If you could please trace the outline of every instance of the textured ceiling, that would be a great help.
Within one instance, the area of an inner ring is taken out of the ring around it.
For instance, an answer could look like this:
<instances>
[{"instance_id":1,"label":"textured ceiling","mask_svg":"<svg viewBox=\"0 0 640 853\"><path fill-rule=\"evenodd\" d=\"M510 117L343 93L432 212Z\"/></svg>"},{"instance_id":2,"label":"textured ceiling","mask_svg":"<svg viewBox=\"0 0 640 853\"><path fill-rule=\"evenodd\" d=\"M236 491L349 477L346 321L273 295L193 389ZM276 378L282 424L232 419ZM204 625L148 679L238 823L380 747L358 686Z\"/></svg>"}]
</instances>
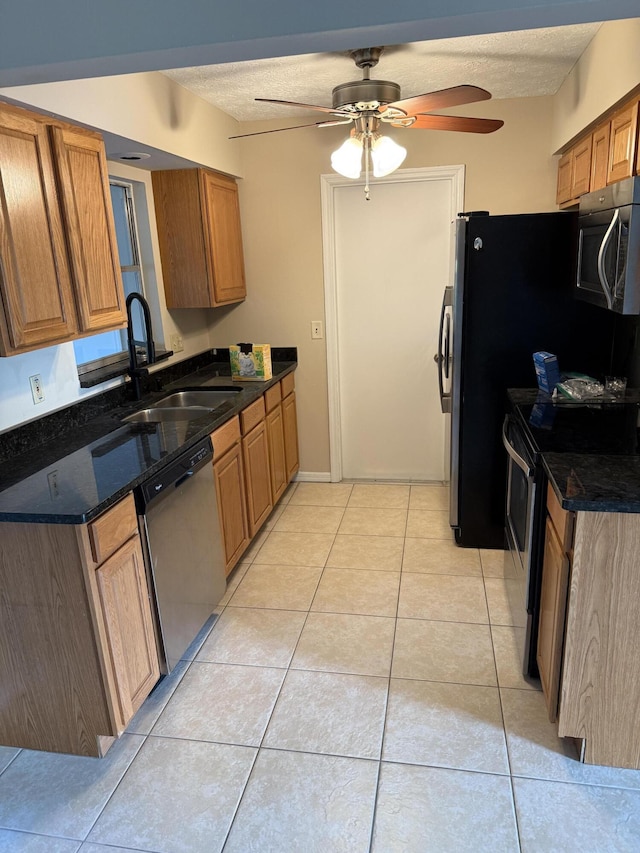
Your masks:
<instances>
[{"instance_id":1,"label":"textured ceiling","mask_svg":"<svg viewBox=\"0 0 640 853\"><path fill-rule=\"evenodd\" d=\"M386 47L378 66L372 70L371 78L395 81L402 87L402 98L463 84L472 84L487 89L494 98L515 98L554 94L601 25L594 23L581 25L482 35L407 44ZM346 53L306 55L163 71L167 76L240 121L280 118L284 120L309 113L295 108L257 103L255 97L289 100L331 107L331 90L338 84L360 79L362 74Z\"/></svg>"}]
</instances>

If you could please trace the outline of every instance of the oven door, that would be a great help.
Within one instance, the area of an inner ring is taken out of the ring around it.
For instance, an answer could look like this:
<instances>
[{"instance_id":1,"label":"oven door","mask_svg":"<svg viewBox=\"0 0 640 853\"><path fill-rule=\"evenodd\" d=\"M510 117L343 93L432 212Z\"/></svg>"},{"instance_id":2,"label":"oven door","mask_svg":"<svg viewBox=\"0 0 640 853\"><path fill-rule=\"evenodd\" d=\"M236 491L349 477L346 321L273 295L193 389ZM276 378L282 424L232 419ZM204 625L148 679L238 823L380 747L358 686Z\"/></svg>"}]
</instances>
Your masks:
<instances>
[{"instance_id":1,"label":"oven door","mask_svg":"<svg viewBox=\"0 0 640 853\"><path fill-rule=\"evenodd\" d=\"M519 428L513 419L508 414L504 421L502 439L508 455L506 511L506 533L508 546L512 556L521 585L523 603L527 613L531 614L534 606L534 591L531 574L534 530L534 520L536 492L537 487L534 462Z\"/></svg>"}]
</instances>

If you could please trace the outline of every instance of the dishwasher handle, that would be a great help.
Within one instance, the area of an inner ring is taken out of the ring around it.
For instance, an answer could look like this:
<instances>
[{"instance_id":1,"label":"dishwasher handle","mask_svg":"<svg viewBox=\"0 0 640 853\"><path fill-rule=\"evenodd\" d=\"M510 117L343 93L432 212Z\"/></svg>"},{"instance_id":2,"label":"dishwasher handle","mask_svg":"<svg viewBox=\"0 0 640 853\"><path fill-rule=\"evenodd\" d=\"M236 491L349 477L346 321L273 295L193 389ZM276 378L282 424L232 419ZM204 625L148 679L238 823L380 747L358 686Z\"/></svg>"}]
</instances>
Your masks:
<instances>
[{"instance_id":1,"label":"dishwasher handle","mask_svg":"<svg viewBox=\"0 0 640 853\"><path fill-rule=\"evenodd\" d=\"M184 475L177 480L174 485L174 488L177 488L194 475L195 471L192 469L187 471Z\"/></svg>"}]
</instances>

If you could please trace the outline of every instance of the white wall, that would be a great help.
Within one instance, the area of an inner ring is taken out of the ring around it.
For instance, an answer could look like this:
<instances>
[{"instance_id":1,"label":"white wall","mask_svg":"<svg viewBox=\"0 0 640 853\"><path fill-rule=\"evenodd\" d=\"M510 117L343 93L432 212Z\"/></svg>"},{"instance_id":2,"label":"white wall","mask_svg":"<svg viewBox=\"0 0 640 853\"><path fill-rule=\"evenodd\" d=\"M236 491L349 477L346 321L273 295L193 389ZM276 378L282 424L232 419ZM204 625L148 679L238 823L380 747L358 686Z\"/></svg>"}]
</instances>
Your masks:
<instances>
[{"instance_id":1,"label":"white wall","mask_svg":"<svg viewBox=\"0 0 640 853\"><path fill-rule=\"evenodd\" d=\"M238 142L228 138L238 132L238 122L160 73L153 72L1 89L0 96L73 121L132 140L222 172L237 176L242 174Z\"/></svg>"},{"instance_id":2,"label":"white wall","mask_svg":"<svg viewBox=\"0 0 640 853\"><path fill-rule=\"evenodd\" d=\"M640 84L640 17L630 20L608 22L604 23L553 99L553 122L552 151L558 151L605 112Z\"/></svg>"}]
</instances>

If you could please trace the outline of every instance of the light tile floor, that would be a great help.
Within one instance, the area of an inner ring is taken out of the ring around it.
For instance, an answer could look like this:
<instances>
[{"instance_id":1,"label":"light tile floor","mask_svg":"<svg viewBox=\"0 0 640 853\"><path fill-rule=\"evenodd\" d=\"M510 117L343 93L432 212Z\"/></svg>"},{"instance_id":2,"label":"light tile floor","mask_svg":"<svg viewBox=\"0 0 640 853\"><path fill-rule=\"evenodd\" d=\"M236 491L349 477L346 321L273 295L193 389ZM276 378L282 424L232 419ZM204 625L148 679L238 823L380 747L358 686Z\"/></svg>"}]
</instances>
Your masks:
<instances>
[{"instance_id":1,"label":"light tile floor","mask_svg":"<svg viewBox=\"0 0 640 853\"><path fill-rule=\"evenodd\" d=\"M446 523L447 489L436 486L302 483L291 487L232 576L217 613L173 673L156 688L105 760L98 760L0 748L0 853L114 853L131 850L159 853L333 853L453 852L603 853L640 850L640 772L582 766L548 721L540 688L519 674L525 629L512 612L518 585L506 572L503 552L456 548Z\"/></svg>"}]
</instances>

